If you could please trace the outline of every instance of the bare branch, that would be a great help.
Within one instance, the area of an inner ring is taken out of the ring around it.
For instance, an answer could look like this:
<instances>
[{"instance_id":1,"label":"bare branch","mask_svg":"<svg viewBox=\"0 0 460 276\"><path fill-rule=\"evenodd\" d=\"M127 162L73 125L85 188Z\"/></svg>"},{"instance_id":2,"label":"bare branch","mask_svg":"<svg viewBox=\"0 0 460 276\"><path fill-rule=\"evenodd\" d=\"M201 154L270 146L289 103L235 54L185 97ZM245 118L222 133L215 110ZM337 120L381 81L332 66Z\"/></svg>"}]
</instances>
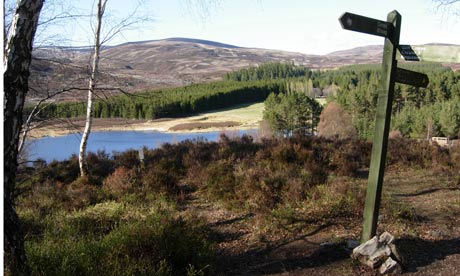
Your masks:
<instances>
[{"instance_id":1,"label":"bare branch","mask_svg":"<svg viewBox=\"0 0 460 276\"><path fill-rule=\"evenodd\" d=\"M189 14L200 19L200 21L203 25L203 27L206 23L211 17L211 15L216 13L216 12L224 1L225 0L181 0L185 5L185 9L187 10Z\"/></svg>"},{"instance_id":2,"label":"bare branch","mask_svg":"<svg viewBox=\"0 0 460 276\"><path fill-rule=\"evenodd\" d=\"M43 103L44 103L50 99L55 97L60 94L76 90L87 90L82 88L72 87L73 88L68 88L57 91L50 93L48 93L47 97L41 99L37 102L27 118L22 129L21 136L18 147L18 155L21 155L22 151L24 147L25 141L29 132L31 129L31 125L33 122L34 117L36 117L46 106L45 107L41 107ZM31 90L35 90L32 87Z\"/></svg>"},{"instance_id":3,"label":"bare branch","mask_svg":"<svg viewBox=\"0 0 460 276\"><path fill-rule=\"evenodd\" d=\"M459 17L460 15L460 0L432 0L436 7L436 11L442 13L443 17L448 15L450 16Z\"/></svg>"},{"instance_id":4,"label":"bare branch","mask_svg":"<svg viewBox=\"0 0 460 276\"><path fill-rule=\"evenodd\" d=\"M55 15L54 16L43 21L39 23L39 26L42 26L48 24L53 23L58 20L65 20L72 19L72 20L80 18L88 18L92 15L82 14L71 14L68 12L63 12L63 13Z\"/></svg>"},{"instance_id":5,"label":"bare branch","mask_svg":"<svg viewBox=\"0 0 460 276\"><path fill-rule=\"evenodd\" d=\"M439 5L438 6L438 7L443 6L447 6L455 3L460 2L460 0L432 0Z\"/></svg>"},{"instance_id":6,"label":"bare branch","mask_svg":"<svg viewBox=\"0 0 460 276\"><path fill-rule=\"evenodd\" d=\"M138 3L131 13L122 19L110 18L106 18L106 24L111 24L111 22L118 22L111 25L104 33L104 37L102 40L101 45L107 44L109 42L118 35L123 35L123 32L130 30L134 30L139 28L140 26L153 21L152 17L148 15L140 15L141 3Z\"/></svg>"}]
</instances>

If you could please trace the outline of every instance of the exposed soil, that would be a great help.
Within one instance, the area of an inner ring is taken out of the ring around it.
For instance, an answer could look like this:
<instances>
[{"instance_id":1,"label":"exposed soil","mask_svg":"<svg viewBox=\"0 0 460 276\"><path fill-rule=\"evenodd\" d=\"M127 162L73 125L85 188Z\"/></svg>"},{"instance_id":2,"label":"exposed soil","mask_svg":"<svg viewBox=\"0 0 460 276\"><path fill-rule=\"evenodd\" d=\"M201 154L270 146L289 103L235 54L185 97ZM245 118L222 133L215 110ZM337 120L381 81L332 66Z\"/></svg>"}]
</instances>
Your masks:
<instances>
[{"instance_id":1,"label":"exposed soil","mask_svg":"<svg viewBox=\"0 0 460 276\"><path fill-rule=\"evenodd\" d=\"M226 121L222 122L198 122L188 123L178 124L170 128L169 131L188 131L196 129L202 130L200 129L221 128L231 128L240 126L240 122L230 121Z\"/></svg>"},{"instance_id":2,"label":"exposed soil","mask_svg":"<svg viewBox=\"0 0 460 276\"><path fill-rule=\"evenodd\" d=\"M290 225L274 226L255 214L232 211L217 204L206 201L202 195L195 192L188 195L182 207L184 212L196 214L206 220L212 230L212 236L216 244L217 252L218 275L379 275L378 273L350 258L350 250L346 244L347 240L358 240L362 221L349 221L339 218L329 221L306 221L298 223L294 228ZM382 204L402 204L408 210L410 218L398 221L388 221L383 213L379 222L379 232L388 231L396 237L398 248L404 260L403 275L436 275L449 276L460 275L460 188L458 180L447 176L419 170L409 170L405 171L391 170L386 177ZM366 182L365 177L355 181Z\"/></svg>"}]
</instances>

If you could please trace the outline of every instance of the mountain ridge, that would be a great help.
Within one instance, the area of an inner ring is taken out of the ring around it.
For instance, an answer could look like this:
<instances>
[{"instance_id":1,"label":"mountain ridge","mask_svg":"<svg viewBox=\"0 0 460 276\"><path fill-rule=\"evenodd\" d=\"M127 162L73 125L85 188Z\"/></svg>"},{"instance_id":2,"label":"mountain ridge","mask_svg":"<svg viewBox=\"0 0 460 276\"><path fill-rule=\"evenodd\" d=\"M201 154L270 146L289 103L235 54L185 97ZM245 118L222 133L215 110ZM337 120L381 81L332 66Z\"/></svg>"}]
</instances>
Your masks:
<instances>
[{"instance_id":1,"label":"mountain ridge","mask_svg":"<svg viewBox=\"0 0 460 276\"><path fill-rule=\"evenodd\" d=\"M314 69L330 69L353 64L367 64L380 63L383 49L383 45L372 45L334 52L324 55L310 55L301 53L259 48L249 48L208 40L189 38L174 37L165 39L129 42L118 45L102 47L100 63L100 75L98 87L115 87L110 95L117 91L134 92L148 89L181 86L199 82L218 80L227 72L267 62L291 62ZM33 54L34 58L31 67L31 87L38 91L43 90L42 87L46 87L48 91L34 92L30 93L29 100L38 99L51 90L57 90L63 87L78 87L81 91L73 92L69 95L61 95L58 100L81 100L86 96L83 88L87 87L88 66L90 58L90 47L42 47L34 50Z\"/></svg>"}]
</instances>

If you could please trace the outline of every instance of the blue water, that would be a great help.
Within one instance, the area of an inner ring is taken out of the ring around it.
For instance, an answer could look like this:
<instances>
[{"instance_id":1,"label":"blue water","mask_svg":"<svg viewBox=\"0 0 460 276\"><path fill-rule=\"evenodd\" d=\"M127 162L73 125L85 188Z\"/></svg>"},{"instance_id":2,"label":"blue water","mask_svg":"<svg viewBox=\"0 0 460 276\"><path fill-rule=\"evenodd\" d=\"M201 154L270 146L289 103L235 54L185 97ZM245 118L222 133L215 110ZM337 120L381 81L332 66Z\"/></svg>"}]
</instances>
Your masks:
<instances>
[{"instance_id":1,"label":"blue water","mask_svg":"<svg viewBox=\"0 0 460 276\"><path fill-rule=\"evenodd\" d=\"M221 131L198 133L166 133L154 131L103 131L99 132L91 132L87 146L87 151L96 152L99 150L103 150L108 153L115 151L121 152L130 149L138 149L144 146L151 148L156 148L165 143L174 143L194 139L202 139L208 141L216 141L220 138ZM81 138L81 134L70 134L65 136L53 137L45 137L38 139L34 139L27 142L27 151L29 160L43 159L48 162L55 160L61 161L67 159L73 154L78 154ZM229 136L241 136L244 134L255 136L257 130L240 130L226 133Z\"/></svg>"}]
</instances>

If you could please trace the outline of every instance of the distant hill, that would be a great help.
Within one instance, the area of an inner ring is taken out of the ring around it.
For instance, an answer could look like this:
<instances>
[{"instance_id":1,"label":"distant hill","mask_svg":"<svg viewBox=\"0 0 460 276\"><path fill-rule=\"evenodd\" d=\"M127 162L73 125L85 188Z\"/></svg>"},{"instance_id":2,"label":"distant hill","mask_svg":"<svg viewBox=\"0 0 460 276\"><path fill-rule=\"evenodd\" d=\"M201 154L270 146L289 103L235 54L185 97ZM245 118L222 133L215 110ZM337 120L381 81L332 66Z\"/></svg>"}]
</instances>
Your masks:
<instances>
[{"instance_id":1,"label":"distant hill","mask_svg":"<svg viewBox=\"0 0 460 276\"><path fill-rule=\"evenodd\" d=\"M166 39L125 43L120 45L104 47L101 53L101 80L97 86L102 87L117 87L129 92L150 88L180 86L198 82L217 80L226 72L271 61L292 62L315 69L336 68L344 65L377 63L381 61L382 46L369 46L331 53L326 55L308 55L300 53L257 48L248 48L211 41L188 38L170 38ZM66 87L76 87L84 89L87 85L87 78L91 47L43 47L35 50L32 66L31 85L35 89L46 87L50 90ZM60 100L73 100L85 98L85 90L61 96ZM40 94L47 93L42 91L30 94L29 100L41 97ZM116 93L112 90L106 93Z\"/></svg>"},{"instance_id":2,"label":"distant hill","mask_svg":"<svg viewBox=\"0 0 460 276\"><path fill-rule=\"evenodd\" d=\"M337 51L328 54L326 55L332 58L332 57L336 57L355 56L366 56L371 57L373 58L377 56L381 57L381 56L383 52L383 45L370 45L368 46L358 47L350 49Z\"/></svg>"},{"instance_id":3,"label":"distant hill","mask_svg":"<svg viewBox=\"0 0 460 276\"><path fill-rule=\"evenodd\" d=\"M191 43L202 44L215 47L232 48L241 48L241 47L233 45L218 42L206 40L189 38L173 37L174 38L169 38L160 40L140 41L123 43L123 44L114 47L125 45L141 44L149 42L158 42L162 41L177 42L182 42Z\"/></svg>"}]
</instances>

